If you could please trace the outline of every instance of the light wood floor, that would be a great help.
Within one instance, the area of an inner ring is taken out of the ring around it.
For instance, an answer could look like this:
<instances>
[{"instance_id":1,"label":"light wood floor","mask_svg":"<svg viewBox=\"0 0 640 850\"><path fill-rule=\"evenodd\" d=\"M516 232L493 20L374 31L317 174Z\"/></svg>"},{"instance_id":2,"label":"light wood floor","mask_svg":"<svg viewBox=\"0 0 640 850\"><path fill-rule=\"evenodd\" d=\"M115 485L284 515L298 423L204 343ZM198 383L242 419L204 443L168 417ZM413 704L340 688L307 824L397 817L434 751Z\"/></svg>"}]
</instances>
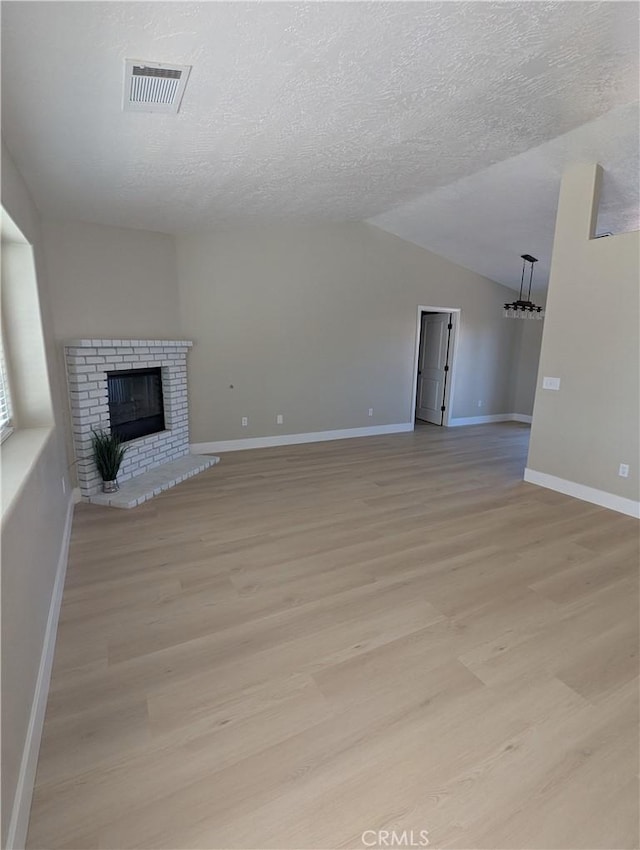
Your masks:
<instances>
[{"instance_id":1,"label":"light wood floor","mask_svg":"<svg viewBox=\"0 0 640 850\"><path fill-rule=\"evenodd\" d=\"M455 429L421 428L414 434L226 454L220 465L132 512L78 505L28 841L31 848L359 848L363 830L428 831L431 848L638 848L638 521L522 482L528 428L507 424Z\"/></svg>"}]
</instances>

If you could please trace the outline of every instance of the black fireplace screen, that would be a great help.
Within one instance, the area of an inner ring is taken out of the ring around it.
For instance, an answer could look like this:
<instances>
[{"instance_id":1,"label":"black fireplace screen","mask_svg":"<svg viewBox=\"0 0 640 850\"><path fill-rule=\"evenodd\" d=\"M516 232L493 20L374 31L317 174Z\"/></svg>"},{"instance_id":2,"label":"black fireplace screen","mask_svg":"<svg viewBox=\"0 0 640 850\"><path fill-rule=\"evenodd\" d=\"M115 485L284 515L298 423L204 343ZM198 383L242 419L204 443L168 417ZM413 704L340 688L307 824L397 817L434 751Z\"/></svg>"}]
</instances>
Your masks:
<instances>
[{"instance_id":1,"label":"black fireplace screen","mask_svg":"<svg viewBox=\"0 0 640 850\"><path fill-rule=\"evenodd\" d=\"M128 441L146 435L165 430L164 407L163 401L161 368L152 368L111 372L107 373L109 410L111 431L119 436L122 441Z\"/></svg>"}]
</instances>

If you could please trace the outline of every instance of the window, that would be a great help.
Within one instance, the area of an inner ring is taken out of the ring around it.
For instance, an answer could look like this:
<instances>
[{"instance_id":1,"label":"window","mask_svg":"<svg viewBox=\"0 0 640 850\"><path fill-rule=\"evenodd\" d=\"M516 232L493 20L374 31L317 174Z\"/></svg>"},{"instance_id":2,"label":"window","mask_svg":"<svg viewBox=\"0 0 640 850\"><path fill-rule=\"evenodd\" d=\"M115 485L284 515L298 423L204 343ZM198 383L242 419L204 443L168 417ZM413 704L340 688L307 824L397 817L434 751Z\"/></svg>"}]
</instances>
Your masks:
<instances>
[{"instance_id":1,"label":"window","mask_svg":"<svg viewBox=\"0 0 640 850\"><path fill-rule=\"evenodd\" d=\"M0 236L1 240L0 269L2 280L0 303L2 318L0 326L0 440L8 436L12 428L16 433L25 429L50 427L54 424L51 398L33 248L3 208L0 208Z\"/></svg>"},{"instance_id":2,"label":"window","mask_svg":"<svg viewBox=\"0 0 640 850\"><path fill-rule=\"evenodd\" d=\"M12 433L13 428L12 423L12 414L10 394L3 348L1 337L0 340L0 443Z\"/></svg>"},{"instance_id":3,"label":"window","mask_svg":"<svg viewBox=\"0 0 640 850\"><path fill-rule=\"evenodd\" d=\"M3 282L0 292L0 432L2 471L2 517L7 517L26 481L36 475L35 466L50 440L54 423L42 325L33 247L0 205L0 274Z\"/></svg>"}]
</instances>

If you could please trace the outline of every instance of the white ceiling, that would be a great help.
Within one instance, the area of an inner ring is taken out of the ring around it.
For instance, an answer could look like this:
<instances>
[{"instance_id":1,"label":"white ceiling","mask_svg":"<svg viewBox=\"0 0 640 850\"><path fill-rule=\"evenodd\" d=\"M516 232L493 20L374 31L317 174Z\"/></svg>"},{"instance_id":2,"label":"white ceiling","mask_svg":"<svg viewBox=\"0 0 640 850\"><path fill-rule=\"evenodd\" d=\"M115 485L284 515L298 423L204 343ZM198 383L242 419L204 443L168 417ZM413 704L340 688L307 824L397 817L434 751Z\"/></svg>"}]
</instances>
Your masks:
<instances>
[{"instance_id":1,"label":"white ceiling","mask_svg":"<svg viewBox=\"0 0 640 850\"><path fill-rule=\"evenodd\" d=\"M615 109L598 119L517 156L505 160L417 198L371 220L373 224L513 288L519 288L523 253L533 254L539 261L535 269L534 288L547 288L558 197L562 172L568 164L578 162L601 162L604 172L596 233L616 233L640 229L640 176L639 111L636 103Z\"/></svg>"},{"instance_id":2,"label":"white ceiling","mask_svg":"<svg viewBox=\"0 0 640 850\"><path fill-rule=\"evenodd\" d=\"M558 178L564 162L578 156L606 160L614 175L607 185L610 229L628 227L636 197L627 184L637 172L637 122L623 106L638 100L638 4L611 2L286 3L6 2L2 4L3 136L44 213L110 224L172 232L278 219L291 221L375 219L378 224L504 282L513 282L519 253L538 251L548 261L550 223L555 212ZM124 58L194 65L179 115L124 113L121 107Z\"/></svg>"}]
</instances>

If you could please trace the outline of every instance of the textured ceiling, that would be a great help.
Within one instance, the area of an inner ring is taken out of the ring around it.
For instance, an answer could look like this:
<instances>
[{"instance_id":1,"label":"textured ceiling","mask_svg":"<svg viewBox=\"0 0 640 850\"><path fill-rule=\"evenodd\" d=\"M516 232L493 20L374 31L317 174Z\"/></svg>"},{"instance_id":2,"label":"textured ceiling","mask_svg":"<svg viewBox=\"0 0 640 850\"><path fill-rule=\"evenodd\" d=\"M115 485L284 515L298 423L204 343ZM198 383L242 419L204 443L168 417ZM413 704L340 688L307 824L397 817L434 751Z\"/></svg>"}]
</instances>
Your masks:
<instances>
[{"instance_id":1,"label":"textured ceiling","mask_svg":"<svg viewBox=\"0 0 640 850\"><path fill-rule=\"evenodd\" d=\"M451 217L450 183L476 209L492 195L485 178L501 162L522 163L525 171L505 172L518 186L501 186L501 197L515 209L547 178L534 170L530 181L526 172L546 144L638 98L638 5L596 2L316 3L4 2L2 6L3 134L42 211L91 221L171 232L269 220L362 220L396 209L384 226L400 231L401 205L423 195L443 199ZM176 115L123 113L120 107L124 58L194 65L180 113ZM438 245L418 226L411 238L438 251ZM479 196L464 181L480 174ZM513 245L516 256L534 245Z\"/></svg>"},{"instance_id":2,"label":"textured ceiling","mask_svg":"<svg viewBox=\"0 0 640 850\"><path fill-rule=\"evenodd\" d=\"M544 288L548 282L558 196L562 172L572 162L601 162L604 172L596 233L616 233L640 229L640 163L639 112L637 103L613 110L606 115L525 153L503 161L415 199L371 220L373 224L513 288L519 288L523 252L539 258L535 271L534 286Z\"/></svg>"}]
</instances>

